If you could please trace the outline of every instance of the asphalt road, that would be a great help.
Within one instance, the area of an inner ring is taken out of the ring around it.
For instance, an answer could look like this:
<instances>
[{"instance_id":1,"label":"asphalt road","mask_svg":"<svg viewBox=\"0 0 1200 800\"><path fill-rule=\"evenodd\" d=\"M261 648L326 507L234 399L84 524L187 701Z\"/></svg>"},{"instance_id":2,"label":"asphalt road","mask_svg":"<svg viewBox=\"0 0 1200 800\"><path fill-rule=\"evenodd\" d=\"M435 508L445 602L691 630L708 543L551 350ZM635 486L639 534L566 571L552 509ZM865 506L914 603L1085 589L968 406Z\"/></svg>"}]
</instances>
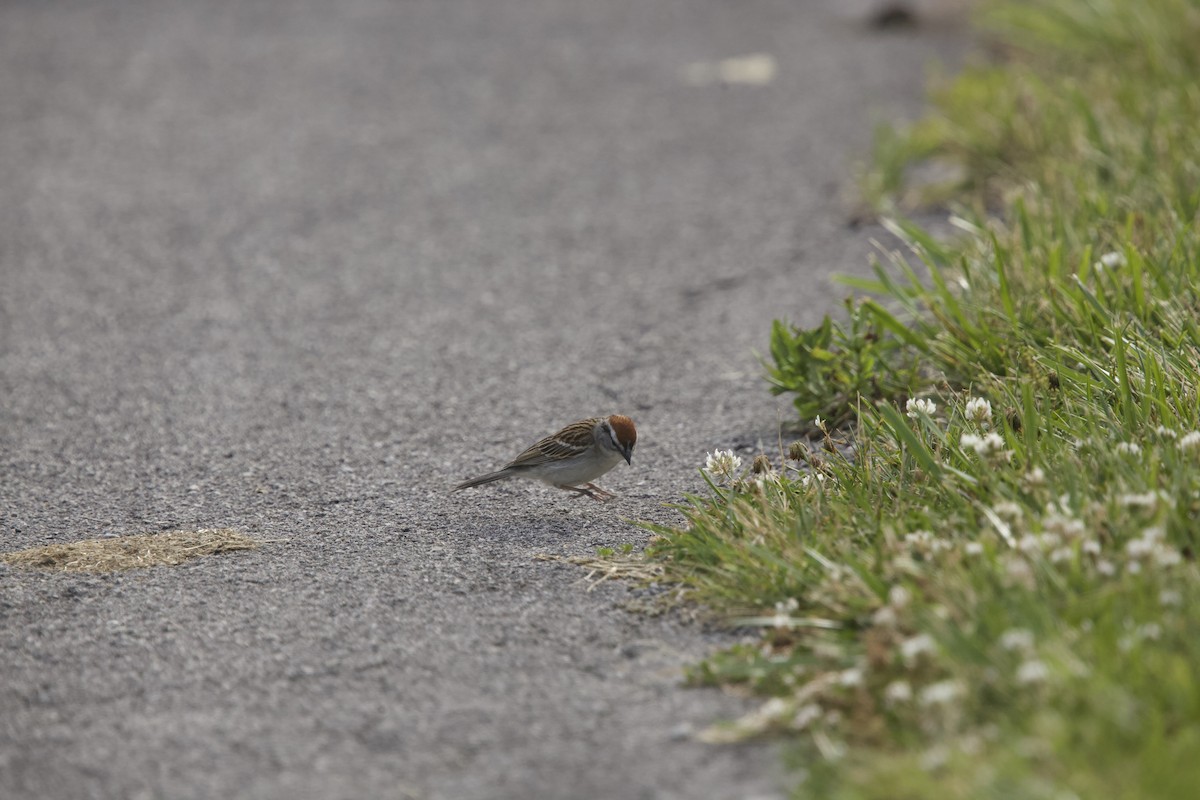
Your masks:
<instances>
[{"instance_id":1,"label":"asphalt road","mask_svg":"<svg viewBox=\"0 0 1200 800\"><path fill-rule=\"evenodd\" d=\"M613 583L588 592L577 568L533 559L647 540L627 519L672 519L664 505L701 486L697 471L707 449L766 437L790 408L767 393L754 357L776 315L810 323L839 306L829 273L864 269L870 231L847 227L846 187L876 120L916 113L927 63L959 51L958 34L934 28L875 33L824 3L781 0L341 0L23 2L0 4L0 542L5 550L98 536L197 527L233 527L271 542L262 549L114 576L49 575L0 569L0 796L7 798L776 798L786 782L773 746L709 747L687 734L751 707L742 697L680 687L681 667L728 639L677 617L646 617L622 609L630 589ZM454 482L498 466L536 438L580 417L617 411L634 416L642 434L633 462L600 482L622 498L605 506L536 486L506 484L450 495ZM687 65L755 53L772 55L778 71L767 85L695 85Z\"/></svg>"}]
</instances>

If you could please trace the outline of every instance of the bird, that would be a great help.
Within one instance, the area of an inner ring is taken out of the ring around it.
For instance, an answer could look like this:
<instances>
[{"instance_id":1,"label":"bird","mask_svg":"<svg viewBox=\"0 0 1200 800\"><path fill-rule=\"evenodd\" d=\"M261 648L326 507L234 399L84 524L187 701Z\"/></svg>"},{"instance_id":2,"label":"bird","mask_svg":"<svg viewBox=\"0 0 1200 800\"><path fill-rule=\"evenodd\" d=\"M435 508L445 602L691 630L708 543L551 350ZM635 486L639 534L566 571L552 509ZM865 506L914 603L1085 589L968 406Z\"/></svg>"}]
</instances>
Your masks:
<instances>
[{"instance_id":1,"label":"bird","mask_svg":"<svg viewBox=\"0 0 1200 800\"><path fill-rule=\"evenodd\" d=\"M623 459L631 465L632 452L637 440L636 424L628 416L614 414L609 416L587 418L568 425L559 431L536 442L499 470L459 483L453 492L511 478L523 478L543 481L549 485L600 501L606 501L616 496L591 482L611 470Z\"/></svg>"}]
</instances>

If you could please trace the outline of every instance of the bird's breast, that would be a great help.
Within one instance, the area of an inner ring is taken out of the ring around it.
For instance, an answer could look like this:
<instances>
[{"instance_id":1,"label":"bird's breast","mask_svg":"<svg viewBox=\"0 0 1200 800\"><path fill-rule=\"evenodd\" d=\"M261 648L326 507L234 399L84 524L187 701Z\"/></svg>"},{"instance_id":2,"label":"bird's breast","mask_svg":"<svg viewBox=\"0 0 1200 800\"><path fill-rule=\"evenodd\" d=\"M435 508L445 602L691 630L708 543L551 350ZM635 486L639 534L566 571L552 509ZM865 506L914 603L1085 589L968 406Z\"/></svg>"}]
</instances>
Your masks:
<instances>
[{"instance_id":1,"label":"bird's breast","mask_svg":"<svg viewBox=\"0 0 1200 800\"><path fill-rule=\"evenodd\" d=\"M612 453L604 452L584 458L580 458L546 465L543 479L548 482L560 485L577 485L592 481L606 473L612 469L623 460L619 453Z\"/></svg>"}]
</instances>

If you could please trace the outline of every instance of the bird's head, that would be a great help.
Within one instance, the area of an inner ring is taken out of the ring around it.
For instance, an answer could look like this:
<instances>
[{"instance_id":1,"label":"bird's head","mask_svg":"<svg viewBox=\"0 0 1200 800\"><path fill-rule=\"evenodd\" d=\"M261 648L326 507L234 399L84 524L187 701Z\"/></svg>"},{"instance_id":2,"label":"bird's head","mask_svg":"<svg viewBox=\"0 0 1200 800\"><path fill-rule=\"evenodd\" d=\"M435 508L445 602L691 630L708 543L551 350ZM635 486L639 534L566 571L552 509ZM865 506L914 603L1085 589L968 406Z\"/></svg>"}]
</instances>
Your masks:
<instances>
[{"instance_id":1,"label":"bird's head","mask_svg":"<svg viewBox=\"0 0 1200 800\"><path fill-rule=\"evenodd\" d=\"M633 450L637 440L637 434L636 427L632 419L626 416L615 414L603 420L606 431L613 448L630 464Z\"/></svg>"}]
</instances>

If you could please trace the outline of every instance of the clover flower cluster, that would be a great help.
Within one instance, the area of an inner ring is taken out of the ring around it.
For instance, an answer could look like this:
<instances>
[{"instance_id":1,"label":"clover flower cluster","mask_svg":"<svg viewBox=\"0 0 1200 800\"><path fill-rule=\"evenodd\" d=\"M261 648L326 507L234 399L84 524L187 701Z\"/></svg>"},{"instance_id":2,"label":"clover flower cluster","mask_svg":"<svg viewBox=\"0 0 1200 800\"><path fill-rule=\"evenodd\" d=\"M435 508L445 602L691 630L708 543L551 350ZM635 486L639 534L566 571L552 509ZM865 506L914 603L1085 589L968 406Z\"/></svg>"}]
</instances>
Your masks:
<instances>
[{"instance_id":1,"label":"clover flower cluster","mask_svg":"<svg viewBox=\"0 0 1200 800\"><path fill-rule=\"evenodd\" d=\"M999 434L991 432L981 436L970 433L963 433L959 441L964 450L972 450L981 457L989 458L999 455L1005 451L1005 441Z\"/></svg>"},{"instance_id":2,"label":"clover flower cluster","mask_svg":"<svg viewBox=\"0 0 1200 800\"><path fill-rule=\"evenodd\" d=\"M727 485L732 484L737 477L742 466L742 459L730 450L718 450L708 454L705 464L704 471L718 484Z\"/></svg>"},{"instance_id":3,"label":"clover flower cluster","mask_svg":"<svg viewBox=\"0 0 1200 800\"><path fill-rule=\"evenodd\" d=\"M965 415L967 419L981 426L991 423L992 418L992 407L990 401L984 398L978 397L969 399L965 406Z\"/></svg>"},{"instance_id":4,"label":"clover flower cluster","mask_svg":"<svg viewBox=\"0 0 1200 800\"><path fill-rule=\"evenodd\" d=\"M920 398L912 398L907 401L905 410L908 417L915 420L922 416L931 417L936 413L936 403L931 400Z\"/></svg>"},{"instance_id":5,"label":"clover flower cluster","mask_svg":"<svg viewBox=\"0 0 1200 800\"><path fill-rule=\"evenodd\" d=\"M920 716L922 725L940 733L959 729L964 698L975 690L974 681L1000 682L1007 691L1020 686L1022 696L1041 697L1082 669L1061 652L1052 638L1040 644L1034 631L1019 627L1006 630L991 642L989 674L956 670L952 649L937 634L938 627L922 630L924 620L952 618L954 599L937 595L927 577L945 567L983 573L1007 586L1036 590L1049 576L1103 583L1113 576L1164 573L1184 563L1183 553L1168 540L1163 511L1176 501L1164 490L1122 486L1100 502L1087 503L1067 495L1050 497L1055 477L1039 466L1014 464L995 496L978 498L985 522L975 526L969 511L960 530L897 530L886 537L885 555L873 578L891 585L884 597L855 570L836 563L836 545L822 555L820 575L804 586L805 617L796 616L800 604L794 597L778 602L760 622L775 634L777 647L812 646L813 662L782 678L792 694L771 700L744 721L748 732L771 727L811 731L823 750L838 751L837 731L844 712L869 692L883 709ZM937 457L945 441L953 455L955 440L972 467L1008 465L1015 459L1002 430L993 430L994 408L987 398L971 396L936 420L937 403L925 398L910 398L903 409ZM1133 459L1156 447L1200 456L1200 431L1176 431L1160 425L1140 444L1134 440L1077 443L1077 449L1104 447ZM854 657L812 631L823 606L833 626L849 612L869 628L872 655ZM709 453L704 469L715 481L742 488L776 477L767 458L759 457L748 476L741 476L742 460L730 451ZM812 471L783 463L781 484L836 487L834 473L822 473L820 456L803 443L793 443L788 459L807 462ZM1153 588L1163 609L1183 609L1188 599L1169 580ZM1161 634L1156 624L1148 622L1127 634L1128 647ZM1129 530L1108 524L1115 515L1136 521L1137 537L1128 540L1113 530ZM947 428L945 437L929 436L935 423ZM968 734L960 739L963 752L973 746ZM930 764L943 757L933 751Z\"/></svg>"}]
</instances>

